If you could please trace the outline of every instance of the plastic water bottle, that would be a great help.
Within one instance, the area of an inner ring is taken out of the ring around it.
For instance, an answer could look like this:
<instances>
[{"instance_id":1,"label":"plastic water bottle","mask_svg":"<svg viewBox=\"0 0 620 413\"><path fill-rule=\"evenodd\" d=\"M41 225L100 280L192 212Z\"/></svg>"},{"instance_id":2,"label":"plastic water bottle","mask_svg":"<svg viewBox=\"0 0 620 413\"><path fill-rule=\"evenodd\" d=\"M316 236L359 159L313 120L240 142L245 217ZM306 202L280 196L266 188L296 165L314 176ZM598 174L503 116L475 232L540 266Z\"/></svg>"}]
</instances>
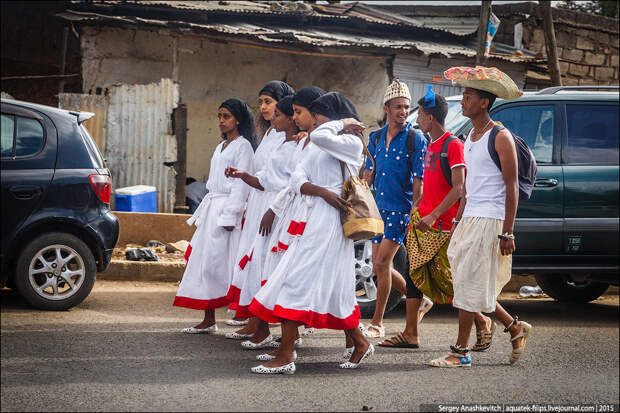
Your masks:
<instances>
[{"instance_id":1,"label":"plastic water bottle","mask_svg":"<svg viewBox=\"0 0 620 413\"><path fill-rule=\"evenodd\" d=\"M538 286L522 286L519 291L520 296L523 297L536 297L541 295L542 293L542 289Z\"/></svg>"}]
</instances>

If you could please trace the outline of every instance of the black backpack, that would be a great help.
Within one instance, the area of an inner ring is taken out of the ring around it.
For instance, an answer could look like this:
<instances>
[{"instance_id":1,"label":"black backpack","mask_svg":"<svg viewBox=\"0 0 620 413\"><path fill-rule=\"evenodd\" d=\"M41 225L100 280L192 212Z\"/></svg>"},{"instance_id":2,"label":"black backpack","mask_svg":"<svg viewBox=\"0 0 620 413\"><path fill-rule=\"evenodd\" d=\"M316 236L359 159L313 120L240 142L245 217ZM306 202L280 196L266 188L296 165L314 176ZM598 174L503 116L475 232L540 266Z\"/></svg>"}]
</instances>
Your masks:
<instances>
[{"instance_id":1,"label":"black backpack","mask_svg":"<svg viewBox=\"0 0 620 413\"><path fill-rule=\"evenodd\" d=\"M515 135L509 130L497 124L492 129L488 141L488 151L492 159L501 172L501 166L498 154L495 148L495 140L498 132L504 129L508 130L514 140L517 154L518 166L519 201L527 201L531 196L536 177L537 169L536 161L533 153L524 140L520 137Z\"/></svg>"}]
</instances>

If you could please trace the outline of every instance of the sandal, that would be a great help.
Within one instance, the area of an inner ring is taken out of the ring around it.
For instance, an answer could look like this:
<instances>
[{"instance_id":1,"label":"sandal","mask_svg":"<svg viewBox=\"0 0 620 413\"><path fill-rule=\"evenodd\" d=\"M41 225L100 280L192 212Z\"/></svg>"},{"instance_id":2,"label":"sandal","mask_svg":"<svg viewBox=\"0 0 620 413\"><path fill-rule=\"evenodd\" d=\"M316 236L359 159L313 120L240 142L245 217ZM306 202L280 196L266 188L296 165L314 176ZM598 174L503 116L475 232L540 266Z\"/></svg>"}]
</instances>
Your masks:
<instances>
[{"instance_id":1,"label":"sandal","mask_svg":"<svg viewBox=\"0 0 620 413\"><path fill-rule=\"evenodd\" d=\"M419 348L419 344L413 343L409 343L402 333L398 333L397 335L385 340L378 344L378 346L392 348Z\"/></svg>"},{"instance_id":2,"label":"sandal","mask_svg":"<svg viewBox=\"0 0 620 413\"><path fill-rule=\"evenodd\" d=\"M455 368L458 367L471 367L471 356L468 354L463 355L455 352L451 352L444 356L430 361L428 365L435 367ZM459 359L459 362L455 363L446 360L451 356Z\"/></svg>"},{"instance_id":3,"label":"sandal","mask_svg":"<svg viewBox=\"0 0 620 413\"><path fill-rule=\"evenodd\" d=\"M526 339L527 339L530 333L532 326L526 322L521 321L517 322L520 327L519 333L515 336L511 338L511 343L523 337L523 341L521 346L513 349L509 361L511 365L515 364L521 357L524 351L526 343Z\"/></svg>"},{"instance_id":4,"label":"sandal","mask_svg":"<svg viewBox=\"0 0 620 413\"><path fill-rule=\"evenodd\" d=\"M385 335L385 328L381 326L377 326L373 324L370 324L363 332L364 336L368 338L383 338ZM372 332L369 330L374 329L377 333Z\"/></svg>"},{"instance_id":5,"label":"sandal","mask_svg":"<svg viewBox=\"0 0 620 413\"><path fill-rule=\"evenodd\" d=\"M425 314L432 308L434 304L432 300L431 300L425 296L424 295L420 306L418 312L418 324L420 324Z\"/></svg>"},{"instance_id":6,"label":"sandal","mask_svg":"<svg viewBox=\"0 0 620 413\"><path fill-rule=\"evenodd\" d=\"M491 346L492 342L492 338L497 326L495 322L492 319L492 324L490 329L486 329L479 331L477 329L476 333L477 341L471 349L473 351L477 351L477 352L486 350Z\"/></svg>"}]
</instances>

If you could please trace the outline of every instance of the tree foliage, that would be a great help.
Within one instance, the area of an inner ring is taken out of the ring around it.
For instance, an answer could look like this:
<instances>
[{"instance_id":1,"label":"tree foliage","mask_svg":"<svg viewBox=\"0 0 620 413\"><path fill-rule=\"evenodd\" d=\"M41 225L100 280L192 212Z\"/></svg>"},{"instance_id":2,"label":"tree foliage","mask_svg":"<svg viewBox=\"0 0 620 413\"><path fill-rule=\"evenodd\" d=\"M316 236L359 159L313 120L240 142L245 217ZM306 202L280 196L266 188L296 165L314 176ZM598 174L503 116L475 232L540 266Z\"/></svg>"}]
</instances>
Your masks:
<instances>
[{"instance_id":1,"label":"tree foliage","mask_svg":"<svg viewBox=\"0 0 620 413\"><path fill-rule=\"evenodd\" d=\"M581 11L618 19L620 12L619 8L620 4L617 0L594 0L586 1L564 0L557 7L578 11Z\"/></svg>"}]
</instances>

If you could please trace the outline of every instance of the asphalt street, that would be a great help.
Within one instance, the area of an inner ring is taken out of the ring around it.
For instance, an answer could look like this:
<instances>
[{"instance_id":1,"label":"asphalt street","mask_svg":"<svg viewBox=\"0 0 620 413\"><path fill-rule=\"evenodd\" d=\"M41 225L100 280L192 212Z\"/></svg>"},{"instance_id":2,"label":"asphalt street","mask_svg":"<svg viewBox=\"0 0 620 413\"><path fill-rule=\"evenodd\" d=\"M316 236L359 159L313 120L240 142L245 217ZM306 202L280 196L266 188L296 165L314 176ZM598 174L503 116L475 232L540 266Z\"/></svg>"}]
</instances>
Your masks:
<instances>
[{"instance_id":1,"label":"asphalt street","mask_svg":"<svg viewBox=\"0 0 620 413\"><path fill-rule=\"evenodd\" d=\"M619 315L618 296L605 296L587 305L561 304L546 298L519 300L515 294L502 295L502 302L511 312L534 326L523 359L513 367L508 364L510 348L508 336L498 327L492 346L486 353L474 353L472 369L439 369L426 366L429 360L444 354L456 337L456 311L449 305L436 305L425 318L421 327L421 349L377 349L376 354L356 370L343 371L337 368L344 346L342 332L321 330L306 339L298 351L297 374L290 376L267 376L250 374L249 368L258 364L253 358L260 352L243 350L237 341L225 339L223 333L236 330L223 323L230 315L224 310L217 310L219 330L215 335L185 335L179 330L195 324L202 316L198 311L171 307L177 285L172 283L98 281L92 293L80 306L64 312L45 312L32 309L14 292L3 290L1 296L1 411L416 411L426 403L619 403ZM396 334L404 324L404 307L401 303L386 319L387 335ZM272 332L279 334L279 327L273 327Z\"/></svg>"}]
</instances>

